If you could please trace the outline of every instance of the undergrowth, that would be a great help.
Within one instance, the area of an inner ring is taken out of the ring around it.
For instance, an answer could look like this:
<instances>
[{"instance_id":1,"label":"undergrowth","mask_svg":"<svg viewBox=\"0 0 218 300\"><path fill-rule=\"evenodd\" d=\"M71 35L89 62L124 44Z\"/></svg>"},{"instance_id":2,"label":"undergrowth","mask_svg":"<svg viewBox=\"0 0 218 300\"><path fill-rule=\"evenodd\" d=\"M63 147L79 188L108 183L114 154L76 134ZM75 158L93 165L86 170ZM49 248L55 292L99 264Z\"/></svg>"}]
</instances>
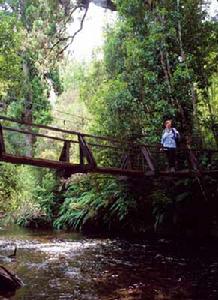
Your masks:
<instances>
[{"instance_id":1,"label":"undergrowth","mask_svg":"<svg viewBox=\"0 0 218 300\"><path fill-rule=\"evenodd\" d=\"M78 230L86 230L93 231L98 228L103 231L107 231L116 230L120 231L130 227L134 231L134 225L132 221L132 218L135 214L137 210L137 200L126 190L125 183L119 182L116 178L88 175L90 176L75 176L73 180L70 183L64 195L64 201L60 208L59 216L54 222L54 227L59 229L62 228L72 228Z\"/></svg>"}]
</instances>

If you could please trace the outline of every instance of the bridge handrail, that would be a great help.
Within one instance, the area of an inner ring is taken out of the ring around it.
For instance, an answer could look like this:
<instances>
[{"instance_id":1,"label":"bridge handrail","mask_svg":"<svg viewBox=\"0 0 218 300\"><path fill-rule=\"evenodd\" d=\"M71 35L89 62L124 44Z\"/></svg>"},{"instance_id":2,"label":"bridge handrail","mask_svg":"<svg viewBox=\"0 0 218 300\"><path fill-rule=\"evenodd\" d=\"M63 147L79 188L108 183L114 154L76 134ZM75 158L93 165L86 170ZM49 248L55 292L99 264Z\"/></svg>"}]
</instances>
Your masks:
<instances>
[{"instance_id":1,"label":"bridge handrail","mask_svg":"<svg viewBox=\"0 0 218 300\"><path fill-rule=\"evenodd\" d=\"M2 129L7 131L16 132L24 134L29 134L34 136L43 137L50 139L66 142L75 143L75 144L79 144L79 142L78 140L66 139L58 137L42 134L38 133L28 130L23 130L15 128L8 127L6 126L2 126ZM93 143L87 143L91 146L96 147L108 148L117 149L121 149L120 147L108 145L104 145ZM82 134L81 136L83 136Z\"/></svg>"},{"instance_id":2,"label":"bridge handrail","mask_svg":"<svg viewBox=\"0 0 218 300\"><path fill-rule=\"evenodd\" d=\"M119 140L115 138L95 135L90 134L82 133L78 131L63 129L56 127L46 125L31 123L13 118L5 116L0 115L0 120L3 120L28 126L42 129L46 129L52 131L60 132L73 135L80 136L87 138L91 138L98 139L104 141L108 141L119 145L102 145L102 144L87 142L91 146L105 148L120 149L124 147L123 141ZM34 132L33 131L25 130L18 129L5 126L1 126L5 130L23 133L24 134L30 134L36 136L43 137L55 140L64 141L74 143L79 143L79 140L67 139ZM214 153L218 152L218 150L212 149L196 149L191 147L190 149L186 147L179 147L177 151L180 152L185 152L190 150L193 151L210 152ZM137 146L145 146L148 148L157 150L159 146L159 144L155 145L150 145L138 142ZM131 143L132 139L130 138L131 139L125 141L126 145L127 144ZM159 152L161 151L157 151L151 150L153 153L155 152ZM135 139L136 139L140 136L135 135Z\"/></svg>"},{"instance_id":3,"label":"bridge handrail","mask_svg":"<svg viewBox=\"0 0 218 300\"><path fill-rule=\"evenodd\" d=\"M69 130L51 126L39 124L31 123L13 118L8 117L0 115L0 120L3 120L28 126L43 129L65 133L69 134L78 135L76 136L80 135L80 136L93 138L103 140L117 143L121 143L121 141L117 139L109 137L95 135L82 133L78 131Z\"/></svg>"},{"instance_id":4,"label":"bridge handrail","mask_svg":"<svg viewBox=\"0 0 218 300\"><path fill-rule=\"evenodd\" d=\"M102 136L84 133L78 131L63 129L57 127L45 125L41 124L31 123L21 120L5 116L1 115L0 116L0 120L3 120L28 126L55 131L69 134L78 135L85 137L97 139L104 140L116 143L123 143L117 138L110 137L108 136ZM143 134L139 135L135 135L127 137L127 140L131 142L132 139L134 139L146 137L148 136L147 134Z\"/></svg>"},{"instance_id":5,"label":"bridge handrail","mask_svg":"<svg viewBox=\"0 0 218 300\"><path fill-rule=\"evenodd\" d=\"M79 143L78 141L74 140L61 138L59 137L51 136L43 134L32 132L34 131L24 130L18 129L5 126L2 126L2 129L7 131L16 132L24 134L29 134L34 136L43 137L51 139L66 142L64 141L74 143Z\"/></svg>"}]
</instances>

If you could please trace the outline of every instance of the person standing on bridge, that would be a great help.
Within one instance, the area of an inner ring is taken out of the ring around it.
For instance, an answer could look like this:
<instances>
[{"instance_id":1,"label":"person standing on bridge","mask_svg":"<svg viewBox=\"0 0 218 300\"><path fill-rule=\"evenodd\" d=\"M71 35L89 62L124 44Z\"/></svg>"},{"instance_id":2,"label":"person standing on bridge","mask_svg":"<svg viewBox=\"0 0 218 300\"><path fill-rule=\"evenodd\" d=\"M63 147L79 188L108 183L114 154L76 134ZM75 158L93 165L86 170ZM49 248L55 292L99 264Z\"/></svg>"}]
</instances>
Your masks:
<instances>
[{"instance_id":1,"label":"person standing on bridge","mask_svg":"<svg viewBox=\"0 0 218 300\"><path fill-rule=\"evenodd\" d=\"M174 128L172 126L172 120L168 119L170 120L166 120L164 124L165 126L161 139L161 151L165 151L167 158L170 172L175 173L176 155L176 150L178 143L180 139L180 135L178 131Z\"/></svg>"}]
</instances>

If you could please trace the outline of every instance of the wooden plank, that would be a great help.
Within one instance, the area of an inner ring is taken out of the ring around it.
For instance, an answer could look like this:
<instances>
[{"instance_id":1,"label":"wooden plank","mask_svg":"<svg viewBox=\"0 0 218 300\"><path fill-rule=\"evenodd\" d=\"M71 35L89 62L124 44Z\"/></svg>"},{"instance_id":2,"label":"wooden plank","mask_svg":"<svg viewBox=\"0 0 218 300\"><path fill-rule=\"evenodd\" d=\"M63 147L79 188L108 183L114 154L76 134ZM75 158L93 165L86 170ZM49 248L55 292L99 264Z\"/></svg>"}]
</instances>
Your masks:
<instances>
[{"instance_id":1,"label":"wooden plank","mask_svg":"<svg viewBox=\"0 0 218 300\"><path fill-rule=\"evenodd\" d=\"M177 149L177 153L182 153L186 152L190 150L194 151L205 152L211 151L213 153L217 153L218 151L218 149L211 149L205 148L201 149L197 148L193 148L187 149L187 147L182 147L182 146ZM142 143L138 143L138 145L145 146L149 149L155 149L153 150L149 150L153 153L160 153L159 148L160 150L160 144L155 145L151 145L143 143L142 145Z\"/></svg>"},{"instance_id":2,"label":"wooden plank","mask_svg":"<svg viewBox=\"0 0 218 300\"><path fill-rule=\"evenodd\" d=\"M9 154L4 153L2 156L1 160L6 162L14 164L18 164L31 165L39 167L54 169L71 169L79 172L81 169L79 164L73 164L66 162L57 161L45 159L38 158L34 158L22 156L17 156Z\"/></svg>"},{"instance_id":3,"label":"wooden plank","mask_svg":"<svg viewBox=\"0 0 218 300\"><path fill-rule=\"evenodd\" d=\"M117 168L104 168L100 167L94 168L90 168L90 166L86 165L82 166L79 164L73 164L66 162L55 161L36 158L30 158L22 156L16 156L7 154L3 154L1 159L2 161L14 164L18 164L31 165L33 166L46 168L67 171L69 175L70 174L79 173L94 173L107 174L116 175L137 176L144 176L143 172L139 171L128 170L124 170Z\"/></svg>"},{"instance_id":4,"label":"wooden plank","mask_svg":"<svg viewBox=\"0 0 218 300\"><path fill-rule=\"evenodd\" d=\"M117 175L135 177L167 177L194 177L198 176L198 171L197 173L193 171L187 170L183 170L172 173L165 171L161 171L157 173L155 172L149 171L145 173L139 170L133 170L125 169L127 170L116 168L110 168L98 167L92 170L88 170L87 172L96 173L106 174ZM205 170L201 172L201 176L204 175L209 175L213 177L218 177L218 170L214 170L210 171L209 170Z\"/></svg>"},{"instance_id":5,"label":"wooden plank","mask_svg":"<svg viewBox=\"0 0 218 300\"><path fill-rule=\"evenodd\" d=\"M143 177L146 175L141 171L139 170L133 170L117 168L111 168L113 167L108 168L100 167L95 167L97 168L87 171L93 173L108 174L120 176Z\"/></svg>"},{"instance_id":6,"label":"wooden plank","mask_svg":"<svg viewBox=\"0 0 218 300\"><path fill-rule=\"evenodd\" d=\"M2 126L0 123L0 159L5 151L5 147L3 133Z\"/></svg>"},{"instance_id":7,"label":"wooden plank","mask_svg":"<svg viewBox=\"0 0 218 300\"><path fill-rule=\"evenodd\" d=\"M155 174L155 177L180 177L184 178L191 177L202 177L203 175L207 175L213 177L218 177L218 170L201 170L199 173L199 170L193 170L188 169L184 170L180 170L173 173L166 171L160 171Z\"/></svg>"},{"instance_id":8,"label":"wooden plank","mask_svg":"<svg viewBox=\"0 0 218 300\"><path fill-rule=\"evenodd\" d=\"M108 168L100 167L92 168L88 165L81 166L80 164L73 164L66 162L55 161L42 159L30 158L25 157L21 156L17 156L6 154L2 154L1 161L3 161L14 164L22 164L29 165L46 168L59 170L66 171L68 175L76 173L91 173L108 174L121 176L140 177L195 177L199 174L194 171L187 170L177 171L173 174L169 172L163 171L156 173L150 171L145 173L139 170L125 170L118 168ZM218 170L202 170L201 175L207 175L218 178Z\"/></svg>"}]
</instances>

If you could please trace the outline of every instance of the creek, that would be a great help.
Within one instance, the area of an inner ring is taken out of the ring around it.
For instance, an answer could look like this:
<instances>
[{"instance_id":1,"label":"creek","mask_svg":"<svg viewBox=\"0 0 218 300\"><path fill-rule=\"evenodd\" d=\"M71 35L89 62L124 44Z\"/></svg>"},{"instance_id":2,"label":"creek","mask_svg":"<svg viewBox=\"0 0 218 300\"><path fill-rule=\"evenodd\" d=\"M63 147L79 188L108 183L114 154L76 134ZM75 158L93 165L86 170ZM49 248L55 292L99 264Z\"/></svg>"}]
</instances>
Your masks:
<instances>
[{"instance_id":1,"label":"creek","mask_svg":"<svg viewBox=\"0 0 218 300\"><path fill-rule=\"evenodd\" d=\"M33 300L44 299L103 300L125 300L196 299L200 300L213 299L218 299L218 245L205 243L179 242L162 239L138 241L130 241L118 239L98 238L88 238L76 232L29 230L14 226L0 229L0 264L17 274L24 281L24 286L13 295L1 295L0 299ZM17 252L16 259L7 258L12 252L17 244Z\"/></svg>"}]
</instances>

